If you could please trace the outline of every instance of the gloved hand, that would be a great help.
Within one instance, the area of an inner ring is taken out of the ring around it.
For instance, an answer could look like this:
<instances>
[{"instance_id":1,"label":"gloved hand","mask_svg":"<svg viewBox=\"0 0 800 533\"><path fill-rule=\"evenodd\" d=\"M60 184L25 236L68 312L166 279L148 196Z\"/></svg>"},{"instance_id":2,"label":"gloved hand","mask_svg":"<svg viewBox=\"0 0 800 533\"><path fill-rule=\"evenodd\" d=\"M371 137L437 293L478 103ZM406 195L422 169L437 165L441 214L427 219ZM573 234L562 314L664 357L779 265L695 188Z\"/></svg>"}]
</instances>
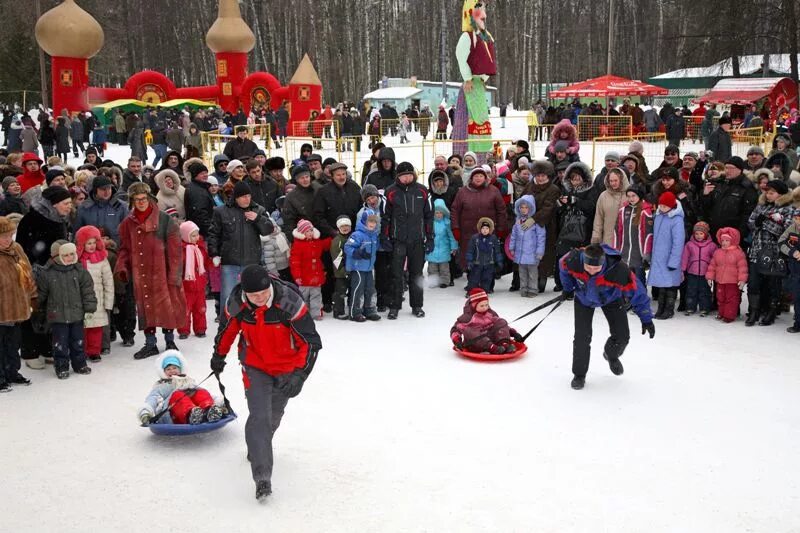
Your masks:
<instances>
[{"instance_id":1,"label":"gloved hand","mask_svg":"<svg viewBox=\"0 0 800 533\"><path fill-rule=\"evenodd\" d=\"M647 323L642 323L642 335L649 333L650 340L651 339L653 339L655 335L655 327L652 321Z\"/></svg>"},{"instance_id":2,"label":"gloved hand","mask_svg":"<svg viewBox=\"0 0 800 533\"><path fill-rule=\"evenodd\" d=\"M451 335L451 340L453 343L454 347L460 350L463 349L463 343L461 334L457 332L453 332Z\"/></svg>"},{"instance_id":3,"label":"gloved hand","mask_svg":"<svg viewBox=\"0 0 800 533\"><path fill-rule=\"evenodd\" d=\"M392 242L387 236L383 235L381 235L379 239L380 241L380 247L382 251L390 252L393 250L393 246Z\"/></svg>"},{"instance_id":4,"label":"gloved hand","mask_svg":"<svg viewBox=\"0 0 800 533\"><path fill-rule=\"evenodd\" d=\"M460 241L461 239L461 234L460 229L458 229L454 228L453 230L452 228L452 232L456 241Z\"/></svg>"},{"instance_id":5,"label":"gloved hand","mask_svg":"<svg viewBox=\"0 0 800 533\"><path fill-rule=\"evenodd\" d=\"M517 342L524 342L523 336L520 333L513 329L510 329L510 334L513 340Z\"/></svg>"},{"instance_id":6,"label":"gloved hand","mask_svg":"<svg viewBox=\"0 0 800 533\"><path fill-rule=\"evenodd\" d=\"M521 225L524 230L527 230L534 226L535 224L533 217L527 217L525 220Z\"/></svg>"},{"instance_id":7,"label":"gloved hand","mask_svg":"<svg viewBox=\"0 0 800 533\"><path fill-rule=\"evenodd\" d=\"M355 250L353 254L356 259L363 259L361 260L370 259L371 257L371 252L367 248L363 247L356 250Z\"/></svg>"},{"instance_id":8,"label":"gloved hand","mask_svg":"<svg viewBox=\"0 0 800 533\"><path fill-rule=\"evenodd\" d=\"M214 267L219 267L221 263L221 257L219 256L217 256L212 259L212 263Z\"/></svg>"},{"instance_id":9,"label":"gloved hand","mask_svg":"<svg viewBox=\"0 0 800 533\"><path fill-rule=\"evenodd\" d=\"M434 239L432 236L425 239L425 253L428 254L432 253L434 249L435 245Z\"/></svg>"},{"instance_id":10,"label":"gloved hand","mask_svg":"<svg viewBox=\"0 0 800 533\"><path fill-rule=\"evenodd\" d=\"M755 220L755 227L758 228L762 227L766 219L766 216L762 213L757 216Z\"/></svg>"},{"instance_id":11,"label":"gloved hand","mask_svg":"<svg viewBox=\"0 0 800 533\"><path fill-rule=\"evenodd\" d=\"M210 363L210 367L213 372L218 375L222 373L226 364L226 358L215 353L212 356Z\"/></svg>"},{"instance_id":12,"label":"gloved hand","mask_svg":"<svg viewBox=\"0 0 800 533\"><path fill-rule=\"evenodd\" d=\"M296 397L301 391L306 377L300 371L295 371L290 373L279 376L277 377L279 382L278 387L287 397L292 398Z\"/></svg>"},{"instance_id":13,"label":"gloved hand","mask_svg":"<svg viewBox=\"0 0 800 533\"><path fill-rule=\"evenodd\" d=\"M149 424L152 417L152 414L148 412L144 412L140 414L139 419L141 424L143 425L147 425Z\"/></svg>"},{"instance_id":14,"label":"gloved hand","mask_svg":"<svg viewBox=\"0 0 800 533\"><path fill-rule=\"evenodd\" d=\"M128 283L129 279L126 271L119 271L117 272L116 272L114 277L121 283L126 284Z\"/></svg>"}]
</instances>

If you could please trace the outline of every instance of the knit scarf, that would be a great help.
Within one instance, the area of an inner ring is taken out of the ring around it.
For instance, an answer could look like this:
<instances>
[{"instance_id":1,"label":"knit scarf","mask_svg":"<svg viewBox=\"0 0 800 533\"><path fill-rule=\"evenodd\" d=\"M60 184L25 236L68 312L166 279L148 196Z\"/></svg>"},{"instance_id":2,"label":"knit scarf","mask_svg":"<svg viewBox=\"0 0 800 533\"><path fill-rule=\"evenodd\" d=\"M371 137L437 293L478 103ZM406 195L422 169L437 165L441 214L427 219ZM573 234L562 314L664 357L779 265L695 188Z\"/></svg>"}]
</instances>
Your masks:
<instances>
[{"instance_id":1,"label":"knit scarf","mask_svg":"<svg viewBox=\"0 0 800 533\"><path fill-rule=\"evenodd\" d=\"M93 253L82 252L79 259L84 267L86 269L89 263L95 264L101 262L107 258L107 251L95 250Z\"/></svg>"},{"instance_id":2,"label":"knit scarf","mask_svg":"<svg viewBox=\"0 0 800 533\"><path fill-rule=\"evenodd\" d=\"M147 210L143 211L138 211L140 210L134 208L134 216L137 221L141 224L143 224L153 212L153 205L151 202L148 206Z\"/></svg>"},{"instance_id":3,"label":"knit scarf","mask_svg":"<svg viewBox=\"0 0 800 533\"><path fill-rule=\"evenodd\" d=\"M195 244L190 244L186 243L185 271L184 278L186 280L191 281L196 280L195 269L200 276L205 275L205 271L203 257L199 247Z\"/></svg>"}]
</instances>

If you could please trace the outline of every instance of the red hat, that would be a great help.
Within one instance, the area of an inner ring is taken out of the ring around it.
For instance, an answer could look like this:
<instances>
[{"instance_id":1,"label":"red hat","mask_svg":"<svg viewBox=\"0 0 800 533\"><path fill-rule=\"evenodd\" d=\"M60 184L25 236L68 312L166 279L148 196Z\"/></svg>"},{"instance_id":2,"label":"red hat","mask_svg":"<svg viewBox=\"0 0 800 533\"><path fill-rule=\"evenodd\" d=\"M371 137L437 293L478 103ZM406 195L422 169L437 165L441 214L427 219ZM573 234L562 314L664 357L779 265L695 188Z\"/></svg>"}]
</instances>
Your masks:
<instances>
[{"instance_id":1,"label":"red hat","mask_svg":"<svg viewBox=\"0 0 800 533\"><path fill-rule=\"evenodd\" d=\"M664 205L672 209L676 208L677 204L677 199L675 195L669 191L665 191L667 192L662 193L658 199L658 205Z\"/></svg>"},{"instance_id":2,"label":"red hat","mask_svg":"<svg viewBox=\"0 0 800 533\"><path fill-rule=\"evenodd\" d=\"M468 296L469 302L473 310L477 305L477 304L483 301L488 301L488 295L483 289L479 288L474 288L469 291Z\"/></svg>"},{"instance_id":3,"label":"red hat","mask_svg":"<svg viewBox=\"0 0 800 533\"><path fill-rule=\"evenodd\" d=\"M22 159L22 163L23 165L28 162L33 161L39 162L40 166L43 162L36 153L30 152L25 152L23 155Z\"/></svg>"}]
</instances>

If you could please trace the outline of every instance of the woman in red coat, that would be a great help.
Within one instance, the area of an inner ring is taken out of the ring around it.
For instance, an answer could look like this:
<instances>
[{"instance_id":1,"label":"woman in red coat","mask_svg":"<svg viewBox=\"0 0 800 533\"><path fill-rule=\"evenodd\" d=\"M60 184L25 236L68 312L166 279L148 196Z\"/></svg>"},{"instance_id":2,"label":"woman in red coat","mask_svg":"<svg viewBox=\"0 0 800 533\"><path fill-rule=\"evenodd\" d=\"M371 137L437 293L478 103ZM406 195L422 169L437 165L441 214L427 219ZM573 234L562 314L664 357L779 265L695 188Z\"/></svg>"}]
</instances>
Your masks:
<instances>
[{"instance_id":1,"label":"woman in red coat","mask_svg":"<svg viewBox=\"0 0 800 533\"><path fill-rule=\"evenodd\" d=\"M127 189L131 206L130 215L119 225L120 245L115 272L116 277L123 283L132 282L140 329L145 331L146 345L133 356L136 360L159 354L156 342L156 328L161 326L166 342L166 349L178 349L174 342L174 330L183 326L185 322L186 304L183 287L181 238L178 225L171 217L158 210L157 203L150 193L149 187L143 183L135 183Z\"/></svg>"},{"instance_id":2,"label":"woman in red coat","mask_svg":"<svg viewBox=\"0 0 800 533\"><path fill-rule=\"evenodd\" d=\"M462 269L465 265L464 254L471 238L477 231L478 220L483 217L490 218L495 224L497 237L502 239L507 233L507 223L506 208L500 191L495 187L490 185L486 171L479 166L472 171L465 186L458 190L451 209L451 221L453 233L459 244Z\"/></svg>"}]
</instances>

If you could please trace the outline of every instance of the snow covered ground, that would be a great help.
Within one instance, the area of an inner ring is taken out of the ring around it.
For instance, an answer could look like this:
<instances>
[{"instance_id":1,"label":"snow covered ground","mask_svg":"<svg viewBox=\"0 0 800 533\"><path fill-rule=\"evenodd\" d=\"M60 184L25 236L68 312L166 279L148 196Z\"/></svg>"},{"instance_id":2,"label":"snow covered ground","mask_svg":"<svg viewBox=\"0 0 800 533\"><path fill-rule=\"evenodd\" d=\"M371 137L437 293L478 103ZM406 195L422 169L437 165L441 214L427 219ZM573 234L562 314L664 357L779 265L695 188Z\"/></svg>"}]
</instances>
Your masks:
<instances>
[{"instance_id":1,"label":"snow covered ground","mask_svg":"<svg viewBox=\"0 0 800 533\"><path fill-rule=\"evenodd\" d=\"M790 318L784 314L773 327L745 328L741 322L726 326L710 318L682 317L659 323L655 340L640 336L637 318L631 316L632 340L624 357L625 375L613 377L600 353L608 331L601 313L597 314L593 359L585 391L571 391L572 304L563 305L530 340L528 356L516 362L491 365L462 360L451 351L448 330L464 304L461 279L454 288L426 290L426 319L414 319L406 307L398 321L360 324L327 319L318 324L325 347L302 395L291 401L275 441L274 495L266 506L257 505L245 455L244 424L247 413L240 376L234 363L222 375L241 419L212 434L183 438L158 438L138 426L135 413L156 377L152 360L133 361L135 348L122 348L118 342L90 376L58 381L51 371L22 370L35 384L0 396L0 455L3 459L0 501L4 509L2 531L147 531L376 531L765 532L797 531L800 418L797 412L800 365L796 339L783 332ZM509 279L503 279L491 301L504 317L516 317L554 293L530 301L507 291ZM178 341L191 364L190 373L199 379L207 374L213 339ZM129 150L113 147L107 156L124 164ZM532 316L519 325L524 332L538 320Z\"/></svg>"},{"instance_id":2,"label":"snow covered ground","mask_svg":"<svg viewBox=\"0 0 800 533\"><path fill-rule=\"evenodd\" d=\"M0 454L4 459L2 494L4 531L85 531L95 525L110 531L309 531L359 531L784 532L798 529L798 443L797 387L800 371L795 339L782 332L788 317L768 328L721 324L711 318L683 317L660 323L653 342L639 335L638 320L631 318L633 336L624 359L626 374L615 378L600 355L607 330L601 313L597 313L593 359L585 390L570 390L572 316L569 302L556 311L531 339L529 354L519 361L492 365L459 359L449 347L448 330L464 302L460 279L454 288L426 290L426 319L414 319L406 307L398 321L361 324L326 319L318 324L325 347L302 395L291 401L275 441L274 495L265 507L255 503L243 432L247 411L237 366L230 364L223 376L240 419L215 433L185 438L158 438L136 424L135 412L155 379L153 360L133 361L133 351L114 343L112 354L93 366L94 374L57 381L51 370L25 372L35 383L2 396ZM491 303L504 317L516 317L544 299L527 300L507 291L508 280L502 280ZM178 341L189 360L193 377L207 374L212 339ZM519 325L525 330L536 322L530 317Z\"/></svg>"}]
</instances>

